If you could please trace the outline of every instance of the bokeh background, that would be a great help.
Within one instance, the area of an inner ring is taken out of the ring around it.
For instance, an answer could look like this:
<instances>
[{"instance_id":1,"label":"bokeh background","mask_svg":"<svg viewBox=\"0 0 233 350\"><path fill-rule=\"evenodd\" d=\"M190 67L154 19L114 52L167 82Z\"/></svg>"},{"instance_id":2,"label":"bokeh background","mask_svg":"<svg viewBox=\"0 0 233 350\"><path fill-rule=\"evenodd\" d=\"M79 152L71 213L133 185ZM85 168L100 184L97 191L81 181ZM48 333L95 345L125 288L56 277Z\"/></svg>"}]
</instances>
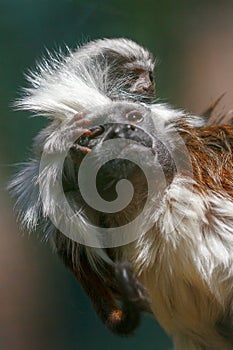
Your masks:
<instances>
[{"instance_id":1,"label":"bokeh background","mask_svg":"<svg viewBox=\"0 0 233 350\"><path fill-rule=\"evenodd\" d=\"M13 204L5 189L6 183L15 170L14 164L25 161L30 157L30 145L32 139L46 122L41 118L30 118L28 113L14 112L11 106L19 91L19 87L25 85L24 74L45 53L45 49L53 50L67 45L74 49L77 44L92 39L103 37L128 37L148 47L159 60L156 71L157 92L160 100L196 113L202 113L222 92L227 92L216 113L220 113L232 109L233 93L233 1L197 0L127 0L38 0L0 0L0 179L0 228L1 232L0 249L0 350L46 350L133 349L159 349L168 350L172 348L170 341L155 321L149 317L145 317L134 337L125 339L118 338L109 333L98 320L93 311L89 301L77 283L46 244L40 243L40 237L30 237L26 234L19 233L13 214Z\"/></svg>"}]
</instances>

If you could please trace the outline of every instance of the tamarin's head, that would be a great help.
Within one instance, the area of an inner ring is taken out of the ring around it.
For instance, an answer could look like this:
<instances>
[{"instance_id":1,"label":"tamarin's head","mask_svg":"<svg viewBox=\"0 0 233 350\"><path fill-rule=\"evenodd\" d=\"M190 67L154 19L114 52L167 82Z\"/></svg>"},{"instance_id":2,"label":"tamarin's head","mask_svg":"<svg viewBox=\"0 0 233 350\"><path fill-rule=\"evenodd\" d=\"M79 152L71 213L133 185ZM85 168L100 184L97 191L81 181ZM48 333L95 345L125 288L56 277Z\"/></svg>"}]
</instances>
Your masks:
<instances>
[{"instance_id":1,"label":"tamarin's head","mask_svg":"<svg viewBox=\"0 0 233 350\"><path fill-rule=\"evenodd\" d=\"M73 54L73 60L74 66L76 60L82 59L94 67L101 67L107 73L105 76L104 92L112 99L126 98L129 99L146 102L152 102L155 98L155 87L154 76L155 60L151 52L131 40L123 38L117 39L101 39L94 41L92 41L81 47Z\"/></svg>"}]
</instances>

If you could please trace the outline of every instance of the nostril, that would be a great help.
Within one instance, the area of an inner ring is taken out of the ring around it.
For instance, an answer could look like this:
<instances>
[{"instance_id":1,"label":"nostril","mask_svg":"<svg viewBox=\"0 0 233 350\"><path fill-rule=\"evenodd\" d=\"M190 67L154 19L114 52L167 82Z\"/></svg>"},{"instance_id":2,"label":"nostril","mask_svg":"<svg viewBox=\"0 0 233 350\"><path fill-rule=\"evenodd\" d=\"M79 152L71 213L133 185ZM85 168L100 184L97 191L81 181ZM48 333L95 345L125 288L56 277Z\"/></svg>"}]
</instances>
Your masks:
<instances>
[{"instance_id":1,"label":"nostril","mask_svg":"<svg viewBox=\"0 0 233 350\"><path fill-rule=\"evenodd\" d=\"M150 92L148 91L153 92L155 91L154 85L152 84L147 84L149 85L144 85L143 87L143 91Z\"/></svg>"}]
</instances>

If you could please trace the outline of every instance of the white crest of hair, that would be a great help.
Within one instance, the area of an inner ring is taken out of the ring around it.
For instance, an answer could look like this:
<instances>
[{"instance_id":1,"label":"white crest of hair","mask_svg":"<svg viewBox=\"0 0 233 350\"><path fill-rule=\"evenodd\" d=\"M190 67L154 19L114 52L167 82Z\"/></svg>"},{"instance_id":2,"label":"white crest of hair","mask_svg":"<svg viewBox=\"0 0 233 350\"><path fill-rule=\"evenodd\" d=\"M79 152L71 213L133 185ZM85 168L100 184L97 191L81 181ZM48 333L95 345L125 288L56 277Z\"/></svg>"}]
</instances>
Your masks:
<instances>
[{"instance_id":1,"label":"white crest of hair","mask_svg":"<svg viewBox=\"0 0 233 350\"><path fill-rule=\"evenodd\" d=\"M102 92L108 67L105 70L96 63L94 68L91 65L91 60L83 62L77 61L72 70L70 63L74 54L70 53L69 56L64 56L54 57L50 54L48 60L44 59L37 67L37 71L28 73L27 79L32 86L23 89L25 96L16 101L15 105L17 109L29 110L38 115L42 115L54 119L63 120L72 116L79 112L87 112L94 108L110 102L110 99Z\"/></svg>"}]
</instances>

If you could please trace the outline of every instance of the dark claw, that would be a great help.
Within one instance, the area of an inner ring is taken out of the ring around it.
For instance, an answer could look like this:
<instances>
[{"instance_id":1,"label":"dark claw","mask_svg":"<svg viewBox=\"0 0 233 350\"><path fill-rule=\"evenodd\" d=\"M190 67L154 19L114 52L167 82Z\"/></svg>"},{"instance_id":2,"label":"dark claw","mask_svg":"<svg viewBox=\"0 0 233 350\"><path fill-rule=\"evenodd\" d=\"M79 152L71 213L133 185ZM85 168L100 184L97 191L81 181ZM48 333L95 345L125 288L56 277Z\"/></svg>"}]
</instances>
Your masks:
<instances>
[{"instance_id":1,"label":"dark claw","mask_svg":"<svg viewBox=\"0 0 233 350\"><path fill-rule=\"evenodd\" d=\"M102 134L104 130L105 129L101 126L95 126L97 127L90 128L89 132L86 132L81 135L75 142L75 144L85 147L89 147L91 148L96 145L98 141L96 138L98 136Z\"/></svg>"}]
</instances>

